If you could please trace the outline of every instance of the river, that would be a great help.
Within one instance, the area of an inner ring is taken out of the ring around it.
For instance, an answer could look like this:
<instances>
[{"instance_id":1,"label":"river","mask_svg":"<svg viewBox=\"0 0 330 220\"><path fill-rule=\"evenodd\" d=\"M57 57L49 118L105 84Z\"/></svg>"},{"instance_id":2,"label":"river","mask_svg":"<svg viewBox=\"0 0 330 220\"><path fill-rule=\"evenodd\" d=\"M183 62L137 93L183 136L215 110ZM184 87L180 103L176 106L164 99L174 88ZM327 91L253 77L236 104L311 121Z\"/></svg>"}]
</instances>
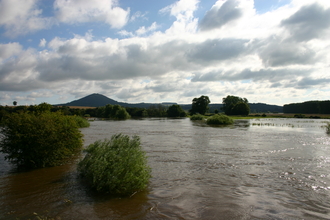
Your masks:
<instances>
[{"instance_id":1,"label":"river","mask_svg":"<svg viewBox=\"0 0 330 220\"><path fill-rule=\"evenodd\" d=\"M234 125L222 127L212 127L200 122L195 122L188 119L148 118L139 120L113 121L92 121L90 127L81 129L87 146L97 140L108 138L117 133L140 136L143 149L147 152L149 166L153 169L148 189L129 198L113 198L107 195L100 195L92 192L79 180L75 165L83 155L78 156L67 164L58 167L39 169L26 172L17 172L14 166L4 161L4 155L0 155L0 219L34 219L36 214L43 218L50 217L56 219L255 219L330 219L330 135L327 135L323 126L330 120L318 119L269 119L265 118L246 120L236 120Z\"/></svg>"}]
</instances>

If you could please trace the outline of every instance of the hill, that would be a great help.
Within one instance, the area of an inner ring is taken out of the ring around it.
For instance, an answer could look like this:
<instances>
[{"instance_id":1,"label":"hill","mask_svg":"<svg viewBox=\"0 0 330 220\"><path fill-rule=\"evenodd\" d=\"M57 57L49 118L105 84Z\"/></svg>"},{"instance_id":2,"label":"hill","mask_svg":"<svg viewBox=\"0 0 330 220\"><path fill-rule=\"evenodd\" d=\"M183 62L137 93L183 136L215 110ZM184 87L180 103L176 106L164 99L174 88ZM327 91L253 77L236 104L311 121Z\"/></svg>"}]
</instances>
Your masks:
<instances>
[{"instance_id":1,"label":"hill","mask_svg":"<svg viewBox=\"0 0 330 220\"><path fill-rule=\"evenodd\" d=\"M89 95L80 99L64 104L60 104L60 105L65 106L77 106L94 107L99 107L107 105L107 104L116 105L116 104L121 105L121 103L107 97L103 95L94 93L94 94Z\"/></svg>"},{"instance_id":2,"label":"hill","mask_svg":"<svg viewBox=\"0 0 330 220\"><path fill-rule=\"evenodd\" d=\"M121 102L116 101L105 96L100 94L95 93L90 95L89 95L80 99L64 104L60 104L58 105L65 106L70 106L93 107L99 107L104 106L108 104L114 105L118 104L124 107L141 108L148 108L153 105L163 105L165 104L163 103L141 103L133 104ZM251 113L274 112L279 112L279 113L283 112L283 108L282 106L263 104L265 103L249 103L250 107ZM213 112L216 110L220 111L222 104L211 104L213 103L209 104L209 112ZM189 111L191 108L191 104L180 104L180 105L184 110ZM168 103L165 103L166 107Z\"/></svg>"}]
</instances>

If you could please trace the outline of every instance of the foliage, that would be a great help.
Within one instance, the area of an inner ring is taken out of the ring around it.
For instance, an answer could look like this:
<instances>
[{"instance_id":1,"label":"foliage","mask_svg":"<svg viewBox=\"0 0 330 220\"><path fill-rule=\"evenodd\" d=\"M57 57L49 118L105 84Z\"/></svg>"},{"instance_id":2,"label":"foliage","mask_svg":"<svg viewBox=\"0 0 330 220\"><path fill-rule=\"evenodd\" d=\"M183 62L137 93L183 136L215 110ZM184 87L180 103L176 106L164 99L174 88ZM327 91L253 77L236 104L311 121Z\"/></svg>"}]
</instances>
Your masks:
<instances>
[{"instance_id":1,"label":"foliage","mask_svg":"<svg viewBox=\"0 0 330 220\"><path fill-rule=\"evenodd\" d=\"M190 120L204 120L204 116L200 114L196 114L192 116L191 115Z\"/></svg>"},{"instance_id":2,"label":"foliage","mask_svg":"<svg viewBox=\"0 0 330 220\"><path fill-rule=\"evenodd\" d=\"M222 114L217 114L212 116L207 119L207 124L212 125L226 125L233 124L233 120L227 116Z\"/></svg>"},{"instance_id":3,"label":"foliage","mask_svg":"<svg viewBox=\"0 0 330 220\"><path fill-rule=\"evenodd\" d=\"M111 105L109 104L105 106L104 115L105 118L107 118L123 120L130 118L130 115L128 113L125 108L119 105Z\"/></svg>"},{"instance_id":4,"label":"foliage","mask_svg":"<svg viewBox=\"0 0 330 220\"><path fill-rule=\"evenodd\" d=\"M235 96L228 95L227 97L223 98L223 105L222 109L225 113L227 115L248 115L250 111L249 104L248 106L248 101L246 98L242 98Z\"/></svg>"},{"instance_id":5,"label":"foliage","mask_svg":"<svg viewBox=\"0 0 330 220\"><path fill-rule=\"evenodd\" d=\"M170 117L186 117L186 112L182 109L180 105L173 104L175 105L171 105L168 109L167 112L167 116Z\"/></svg>"},{"instance_id":6,"label":"foliage","mask_svg":"<svg viewBox=\"0 0 330 220\"><path fill-rule=\"evenodd\" d=\"M329 134L330 134L330 123L328 122L326 126L326 133Z\"/></svg>"},{"instance_id":7,"label":"foliage","mask_svg":"<svg viewBox=\"0 0 330 220\"><path fill-rule=\"evenodd\" d=\"M237 104L233 106L231 114L234 115L242 115L246 116L249 115L250 109L250 108L248 104L243 102L241 102L237 103Z\"/></svg>"},{"instance_id":8,"label":"foliage","mask_svg":"<svg viewBox=\"0 0 330 220\"><path fill-rule=\"evenodd\" d=\"M192 109L190 111L191 114L195 114L198 113L203 115L207 112L208 108L208 104L210 103L209 97L207 96L202 96L198 98L194 98L192 101Z\"/></svg>"},{"instance_id":9,"label":"foliage","mask_svg":"<svg viewBox=\"0 0 330 220\"><path fill-rule=\"evenodd\" d=\"M34 168L52 166L61 164L65 158L69 157L82 147L82 137L75 119L70 116L65 116L58 112L54 113L48 112L43 112L39 114L34 114L25 112L7 114L3 122L3 126L1 130L3 137L0 143L0 152L7 154L5 158L6 159L15 164L27 168Z\"/></svg>"},{"instance_id":10,"label":"foliage","mask_svg":"<svg viewBox=\"0 0 330 220\"><path fill-rule=\"evenodd\" d=\"M83 118L80 116L72 116L76 122L78 127L81 128L89 127L90 125L89 121L84 118Z\"/></svg>"},{"instance_id":11,"label":"foliage","mask_svg":"<svg viewBox=\"0 0 330 220\"><path fill-rule=\"evenodd\" d=\"M283 112L286 113L291 113L310 114L330 114L330 100L325 100L327 101L309 101L301 103L295 103L287 104L283 106Z\"/></svg>"},{"instance_id":12,"label":"foliage","mask_svg":"<svg viewBox=\"0 0 330 220\"><path fill-rule=\"evenodd\" d=\"M146 188L149 180L151 171L147 163L147 159L144 151L142 151L139 137L135 136L131 139L126 135L118 134L112 136L110 140L106 139L103 141L97 141L90 145L86 150L87 153L83 160L78 165L78 170L86 180L87 180L91 187L97 191L113 194L128 195Z\"/></svg>"}]
</instances>

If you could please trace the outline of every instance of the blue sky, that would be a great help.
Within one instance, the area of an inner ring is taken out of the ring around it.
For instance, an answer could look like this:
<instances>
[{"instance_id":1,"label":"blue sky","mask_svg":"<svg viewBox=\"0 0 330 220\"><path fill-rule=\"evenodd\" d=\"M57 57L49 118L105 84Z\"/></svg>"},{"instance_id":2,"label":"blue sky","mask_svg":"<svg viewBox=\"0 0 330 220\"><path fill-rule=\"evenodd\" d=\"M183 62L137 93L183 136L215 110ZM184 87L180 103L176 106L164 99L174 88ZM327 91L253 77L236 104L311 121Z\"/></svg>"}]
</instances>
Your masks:
<instances>
[{"instance_id":1,"label":"blue sky","mask_svg":"<svg viewBox=\"0 0 330 220\"><path fill-rule=\"evenodd\" d=\"M223 97L233 95L247 98L252 103L259 102L280 105L311 100L328 100L330 87L329 65L330 61L329 49L330 45L330 1L318 0L190 0L165 0L161 1L147 0L100 0L96 1L82 0L0 0L0 105L12 105L14 99L20 105L38 104L42 102L53 104L66 103L93 93L100 93L118 101L133 103L144 102L167 102L190 103L193 98L203 95L208 95L212 103L221 103Z\"/></svg>"}]
</instances>

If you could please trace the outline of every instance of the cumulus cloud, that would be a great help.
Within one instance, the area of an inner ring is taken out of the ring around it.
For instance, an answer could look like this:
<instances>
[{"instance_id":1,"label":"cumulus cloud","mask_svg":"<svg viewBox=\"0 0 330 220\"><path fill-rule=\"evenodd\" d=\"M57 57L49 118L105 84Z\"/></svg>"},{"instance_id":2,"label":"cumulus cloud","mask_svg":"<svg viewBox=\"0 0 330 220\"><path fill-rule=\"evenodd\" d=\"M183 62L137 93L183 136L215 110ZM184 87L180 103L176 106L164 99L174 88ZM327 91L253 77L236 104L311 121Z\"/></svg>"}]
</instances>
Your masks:
<instances>
[{"instance_id":1,"label":"cumulus cloud","mask_svg":"<svg viewBox=\"0 0 330 220\"><path fill-rule=\"evenodd\" d=\"M308 41L315 38L324 37L329 37L329 35L324 35L327 31L329 34L330 22L330 8L325 8L315 2L314 4L309 5L301 7L299 10L288 18L282 21L281 24L284 27L289 31L293 39L297 41Z\"/></svg>"},{"instance_id":2,"label":"cumulus cloud","mask_svg":"<svg viewBox=\"0 0 330 220\"><path fill-rule=\"evenodd\" d=\"M276 67L280 66L297 65L306 65L315 63L317 59L316 52L305 44L296 44L295 42L278 39L269 38L264 42L264 45L257 47L259 56L265 66L269 66Z\"/></svg>"},{"instance_id":3,"label":"cumulus cloud","mask_svg":"<svg viewBox=\"0 0 330 220\"><path fill-rule=\"evenodd\" d=\"M236 0L218 1L205 15L199 23L194 14L198 9L199 1L180 0L160 10L162 16L172 16L176 18L167 30L161 32L157 22L128 31L119 31L127 37L120 39L103 36L93 36L94 30L85 30L86 34L73 34L72 38L61 38L57 36L48 40L38 36L39 46L35 49L27 48L18 43L0 43L0 91L33 91L27 98L35 100L55 93L61 96L73 95L78 98L96 92L126 101L159 101L166 100L189 104L194 96L209 95L214 103L229 94L247 97L252 100L272 98L280 103L284 94L300 94L307 89L326 88L330 83L328 75L330 41L326 38L329 27L328 19L329 7L319 3L284 6L264 14L254 14L252 0ZM83 0L79 1L55 0L56 15L59 20L68 24L82 22L105 22L114 28L122 28L127 22L129 11L118 7L115 1L100 1L93 3ZM28 18L35 9L35 18L42 18L34 1L28 0L28 10L19 12L23 15L12 15L3 25L20 17ZM118 23L107 21L107 15L118 18ZM51 89L52 93L47 93L42 89ZM117 15L114 8L120 11ZM135 13L135 17L143 16ZM2 0L1 4L9 2Z\"/></svg>"},{"instance_id":4,"label":"cumulus cloud","mask_svg":"<svg viewBox=\"0 0 330 220\"><path fill-rule=\"evenodd\" d=\"M45 47L47 42L44 38L40 40L39 47Z\"/></svg>"},{"instance_id":5,"label":"cumulus cloud","mask_svg":"<svg viewBox=\"0 0 330 220\"><path fill-rule=\"evenodd\" d=\"M241 17L243 13L242 9L238 7L240 2L238 1L240 0L228 0L224 2L217 1L221 4L215 4L217 5L213 6L211 10L206 13L206 14L199 24L199 28L203 31L205 30L209 30L222 27L224 25L228 23Z\"/></svg>"},{"instance_id":6,"label":"cumulus cloud","mask_svg":"<svg viewBox=\"0 0 330 220\"><path fill-rule=\"evenodd\" d=\"M95 22L99 21L104 22L108 24L113 28L121 28L127 24L129 17L130 9L126 9L120 8L115 0L100 0L96 1L82 0L56 0L54 3L54 8L56 12L56 17L60 22L69 23Z\"/></svg>"},{"instance_id":7,"label":"cumulus cloud","mask_svg":"<svg viewBox=\"0 0 330 220\"><path fill-rule=\"evenodd\" d=\"M30 32L34 32L43 29L45 29L51 26L56 22L53 18L42 17L42 10L38 9L38 0L25 0L24 4L19 0L0 0L0 26L4 26L6 30L5 35L9 37L16 37L19 35L26 34Z\"/></svg>"}]
</instances>

